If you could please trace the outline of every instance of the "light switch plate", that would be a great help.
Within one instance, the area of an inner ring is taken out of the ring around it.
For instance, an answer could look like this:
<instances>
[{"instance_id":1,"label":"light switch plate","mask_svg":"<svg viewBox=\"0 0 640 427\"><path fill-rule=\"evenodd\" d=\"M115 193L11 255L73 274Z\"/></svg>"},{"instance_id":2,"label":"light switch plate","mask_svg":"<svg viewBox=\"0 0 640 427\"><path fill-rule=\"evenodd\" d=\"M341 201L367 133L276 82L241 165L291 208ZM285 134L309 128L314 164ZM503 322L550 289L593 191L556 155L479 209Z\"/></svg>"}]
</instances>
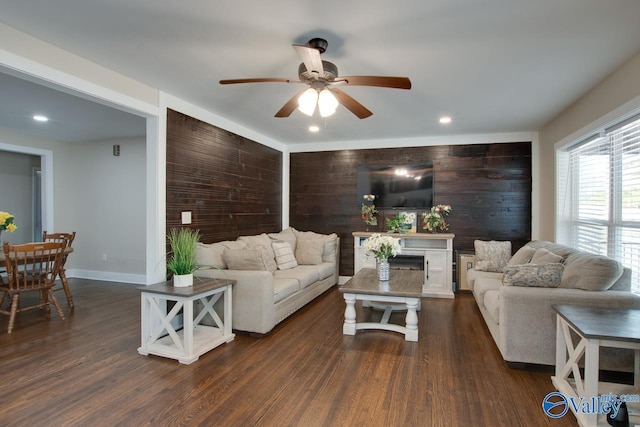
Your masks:
<instances>
[{"instance_id":1,"label":"light switch plate","mask_svg":"<svg viewBox=\"0 0 640 427\"><path fill-rule=\"evenodd\" d=\"M191 211L183 211L185 212L181 212L181 222L183 225L187 224L191 224L192 220L191 215Z\"/></svg>"}]
</instances>

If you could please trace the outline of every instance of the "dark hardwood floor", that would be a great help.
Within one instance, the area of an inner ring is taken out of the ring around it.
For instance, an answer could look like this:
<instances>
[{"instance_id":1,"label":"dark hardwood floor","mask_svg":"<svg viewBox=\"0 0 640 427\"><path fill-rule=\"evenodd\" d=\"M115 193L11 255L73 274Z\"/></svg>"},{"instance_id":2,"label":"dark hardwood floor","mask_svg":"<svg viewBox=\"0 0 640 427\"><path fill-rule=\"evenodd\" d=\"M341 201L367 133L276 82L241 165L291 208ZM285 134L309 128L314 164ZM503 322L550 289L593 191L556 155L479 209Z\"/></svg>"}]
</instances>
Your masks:
<instances>
[{"instance_id":1,"label":"dark hardwood floor","mask_svg":"<svg viewBox=\"0 0 640 427\"><path fill-rule=\"evenodd\" d=\"M241 335L208 353L190 365L180 365L177 361L136 353L140 343L140 294L134 285L70 279L76 310L64 320L41 311L20 313L13 334L6 334L7 316L0 317L0 426L143 426L205 425L217 426L577 426L571 413L557 420L546 417L540 405L545 395L553 390L549 370L517 370L506 367L470 294L458 295L455 300L423 299L419 320L419 343L405 342L402 335L381 331L362 331L353 336L342 335L344 301L335 287L281 324L263 340ZM63 293L57 295L66 310ZM359 315L374 315L360 308ZM393 314L400 322L403 315Z\"/></svg>"}]
</instances>

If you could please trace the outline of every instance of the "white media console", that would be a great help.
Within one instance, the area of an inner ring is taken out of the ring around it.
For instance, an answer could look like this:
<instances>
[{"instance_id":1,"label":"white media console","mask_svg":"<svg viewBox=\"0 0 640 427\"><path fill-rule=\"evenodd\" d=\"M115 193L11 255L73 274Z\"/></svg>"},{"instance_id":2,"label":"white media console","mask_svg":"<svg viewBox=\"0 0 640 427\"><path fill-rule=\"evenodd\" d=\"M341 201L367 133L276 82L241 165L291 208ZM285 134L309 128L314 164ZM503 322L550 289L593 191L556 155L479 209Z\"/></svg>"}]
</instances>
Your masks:
<instances>
[{"instance_id":1,"label":"white media console","mask_svg":"<svg viewBox=\"0 0 640 427\"><path fill-rule=\"evenodd\" d=\"M399 238L402 250L400 255L420 256L424 258L424 283L422 291L422 297L454 298L452 265L453 261L453 244L454 234L448 234L408 233L404 234L390 233L379 233ZM372 256L367 256L365 249L362 245L365 239L375 233L369 232L353 232L354 242L354 274L364 267L376 268L376 259Z\"/></svg>"}]
</instances>

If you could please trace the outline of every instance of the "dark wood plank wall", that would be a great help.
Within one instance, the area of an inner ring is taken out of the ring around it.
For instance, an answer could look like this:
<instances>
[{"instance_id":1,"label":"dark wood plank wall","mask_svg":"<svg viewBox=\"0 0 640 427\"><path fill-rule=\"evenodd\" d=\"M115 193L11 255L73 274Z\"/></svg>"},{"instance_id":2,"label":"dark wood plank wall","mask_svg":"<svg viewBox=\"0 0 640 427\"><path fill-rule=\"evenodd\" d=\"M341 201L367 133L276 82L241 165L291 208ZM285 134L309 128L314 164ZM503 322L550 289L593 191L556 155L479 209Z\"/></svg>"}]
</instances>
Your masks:
<instances>
[{"instance_id":1,"label":"dark wood plank wall","mask_svg":"<svg viewBox=\"0 0 640 427\"><path fill-rule=\"evenodd\" d=\"M451 204L453 213L449 216L450 232L455 233L454 247L456 251L473 251L473 240L510 240L514 251L531 239L531 142L526 142L441 146L297 153L291 153L290 194L290 225L300 230L311 230L322 233L336 232L341 238L341 256L340 275L353 275L353 231L364 231L366 226L360 217L361 200L356 200L356 170L358 165L397 165L434 161L434 204ZM383 231L386 215L396 215L393 211L380 213L378 227L369 227L369 231Z\"/></svg>"},{"instance_id":2,"label":"dark wood plank wall","mask_svg":"<svg viewBox=\"0 0 640 427\"><path fill-rule=\"evenodd\" d=\"M167 123L167 151L166 167L167 171L166 200L167 229L181 226L181 211L192 211L192 228L201 230L203 242L213 242L225 240L235 240L238 236L280 231L282 222L282 153L276 150L172 110L168 110Z\"/></svg>"}]
</instances>

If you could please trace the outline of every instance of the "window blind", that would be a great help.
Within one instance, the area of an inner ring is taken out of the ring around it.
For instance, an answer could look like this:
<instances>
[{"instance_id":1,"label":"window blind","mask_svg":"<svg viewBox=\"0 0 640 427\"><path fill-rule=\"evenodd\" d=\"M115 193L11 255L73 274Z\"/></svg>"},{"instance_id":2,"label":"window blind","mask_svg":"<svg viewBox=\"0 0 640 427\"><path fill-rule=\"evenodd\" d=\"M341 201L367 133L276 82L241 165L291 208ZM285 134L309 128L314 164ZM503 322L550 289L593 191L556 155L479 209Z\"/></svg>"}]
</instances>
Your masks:
<instances>
[{"instance_id":1,"label":"window blind","mask_svg":"<svg viewBox=\"0 0 640 427\"><path fill-rule=\"evenodd\" d=\"M609 256L621 262L624 266L632 269L632 287L635 292L640 292L640 116L627 120L606 130L602 136L587 140L568 149L568 169L563 180L563 188L558 188L564 199L558 206L558 216L565 219L557 225L566 229L559 230L559 235L566 236L569 244L581 250Z\"/></svg>"}]
</instances>

